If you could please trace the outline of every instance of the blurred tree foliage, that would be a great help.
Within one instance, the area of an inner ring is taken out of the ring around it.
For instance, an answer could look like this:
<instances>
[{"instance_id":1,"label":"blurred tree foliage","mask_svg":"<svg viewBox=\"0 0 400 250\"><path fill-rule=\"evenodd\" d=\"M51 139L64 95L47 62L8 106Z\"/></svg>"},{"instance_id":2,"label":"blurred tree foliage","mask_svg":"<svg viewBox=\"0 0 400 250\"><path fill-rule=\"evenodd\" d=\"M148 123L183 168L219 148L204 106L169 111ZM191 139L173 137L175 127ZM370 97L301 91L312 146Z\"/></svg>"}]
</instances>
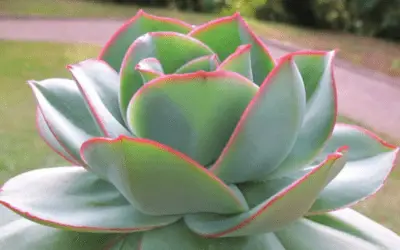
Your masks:
<instances>
[{"instance_id":1,"label":"blurred tree foliage","mask_svg":"<svg viewBox=\"0 0 400 250\"><path fill-rule=\"evenodd\" d=\"M243 16L254 17L263 20L270 20L290 23L320 29L329 29L345 31L363 35L374 36L388 38L395 40L400 40L400 0L110 0L121 3L130 3L140 5L163 7L171 6L183 10L202 12L218 12L222 15L229 15L239 11Z\"/></svg>"},{"instance_id":2,"label":"blurred tree foliage","mask_svg":"<svg viewBox=\"0 0 400 250\"><path fill-rule=\"evenodd\" d=\"M189 10L199 12L212 12L220 10L224 4L225 0L110 0L122 4L133 4L141 6L167 7L173 6L181 10Z\"/></svg>"},{"instance_id":3,"label":"blurred tree foliage","mask_svg":"<svg viewBox=\"0 0 400 250\"><path fill-rule=\"evenodd\" d=\"M400 40L400 0L270 0L256 9L256 18L264 20L271 20L283 22L288 22L299 25L315 28L341 30L364 35L383 37L398 40Z\"/></svg>"},{"instance_id":4,"label":"blurred tree foliage","mask_svg":"<svg viewBox=\"0 0 400 250\"><path fill-rule=\"evenodd\" d=\"M256 9L266 4L267 0L226 0L224 4L224 6L221 11L221 15L230 15L239 12L244 16L250 17L254 17L256 12Z\"/></svg>"}]
</instances>

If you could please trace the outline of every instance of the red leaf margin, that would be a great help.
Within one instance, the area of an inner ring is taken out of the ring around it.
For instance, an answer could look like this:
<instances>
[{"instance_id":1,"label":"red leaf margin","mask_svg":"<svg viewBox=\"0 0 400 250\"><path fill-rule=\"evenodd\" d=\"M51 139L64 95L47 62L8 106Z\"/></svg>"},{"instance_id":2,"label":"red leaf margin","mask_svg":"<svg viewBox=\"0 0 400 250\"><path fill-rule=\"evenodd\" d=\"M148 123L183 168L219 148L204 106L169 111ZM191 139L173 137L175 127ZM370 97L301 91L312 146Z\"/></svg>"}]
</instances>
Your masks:
<instances>
[{"instance_id":1,"label":"red leaf margin","mask_svg":"<svg viewBox=\"0 0 400 250\"><path fill-rule=\"evenodd\" d=\"M299 179L295 181L285 188L276 194L270 201L266 203L254 214L246 219L242 221L237 225L231 228L224 231L212 234L204 234L200 233L201 236L208 238L217 238L222 237L228 234L238 230L244 227L250 223L271 206L282 198L289 192L295 188L300 184L306 181L325 165L329 161L335 161L344 156L344 152L348 150L348 146L341 146L336 152L331 154L327 156L325 160L305 175Z\"/></svg>"},{"instance_id":2,"label":"red leaf margin","mask_svg":"<svg viewBox=\"0 0 400 250\"><path fill-rule=\"evenodd\" d=\"M332 212L347 208L352 207L358 204L359 203L371 198L372 198L377 195L377 194L383 187L386 183L389 177L396 167L396 164L400 158L400 147L398 147L387 142L371 131L359 126L351 124L342 123L338 123L335 125L352 128L357 130L373 139L377 141L384 147L385 147L390 150L394 150L395 157L394 158L392 162L392 165L390 169L380 185L376 189L374 192L368 195L361 199L347 205L338 208L332 209L321 210L314 212L310 212L305 215L309 216L318 215L330 212Z\"/></svg>"},{"instance_id":3,"label":"red leaf margin","mask_svg":"<svg viewBox=\"0 0 400 250\"><path fill-rule=\"evenodd\" d=\"M136 13L136 15L124 23L111 37L102 48L98 57L98 59L102 59L108 48L112 45L122 32L126 31L129 27L132 24L136 22L139 18L144 17L148 19L150 19L163 22L173 23L189 29L190 30L192 30L193 26L189 24L178 19L166 17L157 16L153 15L147 13L141 9Z\"/></svg>"},{"instance_id":4,"label":"red leaf margin","mask_svg":"<svg viewBox=\"0 0 400 250\"><path fill-rule=\"evenodd\" d=\"M231 197L235 197L234 198L239 206L243 206L243 203L229 187L225 183L206 168L188 156L168 146L149 139L129 137L125 135L122 135L116 138L110 138L98 137L90 139L82 144L80 150L80 154L82 159L85 163L89 165L89 164L84 154L87 148L95 144L108 144L121 143L125 141L135 142L139 144L145 144L150 145L160 150L168 153L173 155L182 160L190 164L190 165L204 173L230 193Z\"/></svg>"},{"instance_id":5,"label":"red leaf margin","mask_svg":"<svg viewBox=\"0 0 400 250\"><path fill-rule=\"evenodd\" d=\"M224 23L228 23L234 20L238 21L239 25L242 25L243 28L248 31L250 35L254 40L264 51L271 61L272 62L274 63L275 61L271 55L265 43L261 41L261 39L253 32L238 11L236 13L230 16L228 16L212 20L201 25L194 27L188 34L188 36L192 36L198 32L200 32L208 29L216 25Z\"/></svg>"}]
</instances>

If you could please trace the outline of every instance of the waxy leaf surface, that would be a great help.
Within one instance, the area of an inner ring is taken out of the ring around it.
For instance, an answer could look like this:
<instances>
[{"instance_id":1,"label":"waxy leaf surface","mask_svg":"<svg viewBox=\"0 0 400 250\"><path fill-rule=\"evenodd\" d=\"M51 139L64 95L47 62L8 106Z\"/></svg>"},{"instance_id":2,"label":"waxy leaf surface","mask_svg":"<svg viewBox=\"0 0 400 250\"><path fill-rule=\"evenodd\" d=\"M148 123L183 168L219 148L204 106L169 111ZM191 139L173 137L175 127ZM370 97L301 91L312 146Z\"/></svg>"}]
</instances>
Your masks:
<instances>
[{"instance_id":1,"label":"waxy leaf surface","mask_svg":"<svg viewBox=\"0 0 400 250\"><path fill-rule=\"evenodd\" d=\"M47 124L40 109L38 107L36 110L36 126L41 137L47 144L50 147L57 153L66 160L70 162L75 165L78 164L76 160L70 155L60 143L54 135Z\"/></svg>"},{"instance_id":2,"label":"waxy leaf surface","mask_svg":"<svg viewBox=\"0 0 400 250\"><path fill-rule=\"evenodd\" d=\"M334 83L333 69L333 59L336 52L325 52L312 51L308 52L299 52L291 54L301 74L306 92L307 102L307 106L303 122L294 146L289 154L286 158L275 171L265 178L267 179L278 178L286 174L301 169L305 164L310 164L313 158L320 152L329 136L331 135L335 122L337 114L337 103L336 91ZM332 152L343 145L332 149Z\"/></svg>"},{"instance_id":3,"label":"waxy leaf surface","mask_svg":"<svg viewBox=\"0 0 400 250\"><path fill-rule=\"evenodd\" d=\"M259 88L247 79L233 72L200 72L182 75L174 75L162 77L143 87L132 99L128 111L128 120L131 130L140 137L147 138L167 145L189 156L204 166L211 164L218 158L222 150L232 133L244 110Z\"/></svg>"},{"instance_id":4,"label":"waxy leaf surface","mask_svg":"<svg viewBox=\"0 0 400 250\"><path fill-rule=\"evenodd\" d=\"M138 11L136 15L122 26L111 38L103 48L99 57L101 59L105 61L112 66L115 70L119 72L122 61L130 45L139 37L149 32L164 31L168 31L177 32L185 34L191 30L191 25L176 19L164 17L159 17L145 13L144 11Z\"/></svg>"},{"instance_id":5,"label":"waxy leaf surface","mask_svg":"<svg viewBox=\"0 0 400 250\"><path fill-rule=\"evenodd\" d=\"M266 77L272 70L274 66L274 62L265 45L249 28L247 24L239 14L235 14L229 17L224 17L196 27L188 34L193 37L194 37L208 45L218 56L221 61L225 60L230 55L241 45L250 44L252 45L251 52L251 61L253 77L254 81L257 85L261 85Z\"/></svg>"},{"instance_id":6,"label":"waxy leaf surface","mask_svg":"<svg viewBox=\"0 0 400 250\"><path fill-rule=\"evenodd\" d=\"M189 213L208 212L223 214L242 212L248 209L247 205L238 189L234 187L230 188L203 167L186 156L164 145L148 140L122 137L115 140L103 139L94 139L87 142L82 146L82 155L89 167L95 172L102 172L105 178L112 182L125 197L138 209L147 214L158 215L185 214Z\"/></svg>"},{"instance_id":7,"label":"waxy leaf surface","mask_svg":"<svg viewBox=\"0 0 400 250\"><path fill-rule=\"evenodd\" d=\"M291 57L287 57L281 64L276 67L263 84L245 111L223 151L215 164L210 170L227 183L235 183L258 179L262 176L276 169L291 150L297 137L298 131L302 123L306 103L304 87L300 74Z\"/></svg>"},{"instance_id":8,"label":"waxy leaf surface","mask_svg":"<svg viewBox=\"0 0 400 250\"><path fill-rule=\"evenodd\" d=\"M118 73L103 61L87 60L77 64L68 66L69 69L74 77L90 111L105 136L110 137L117 137L122 134L126 135L130 135L130 132L124 127L124 123L119 109L118 96L119 86L120 88Z\"/></svg>"},{"instance_id":9,"label":"waxy leaf surface","mask_svg":"<svg viewBox=\"0 0 400 250\"><path fill-rule=\"evenodd\" d=\"M49 127L60 143L64 148L77 162L82 163L79 153L80 146L85 141L93 137L103 136L103 133L87 107L85 101L80 92L79 89L74 81L65 79L49 79L39 82L33 81L29 82L35 96L40 109Z\"/></svg>"},{"instance_id":10,"label":"waxy leaf surface","mask_svg":"<svg viewBox=\"0 0 400 250\"><path fill-rule=\"evenodd\" d=\"M72 250L93 250L106 249L116 241L120 237L118 234L88 233L77 232L54 228L38 224L22 217L1 205L0 206L0 233L0 249L25 250L29 249L52 250Z\"/></svg>"},{"instance_id":11,"label":"waxy leaf surface","mask_svg":"<svg viewBox=\"0 0 400 250\"><path fill-rule=\"evenodd\" d=\"M348 161L343 170L321 193L316 201L310 210L310 213L320 213L339 209L350 206L376 193L383 185L394 166L396 158L399 153L399 149L384 142L376 136L362 128L356 126L343 124L337 124L333 132L332 136L328 141L322 153L318 158L324 157L332 148L341 144L349 146Z\"/></svg>"},{"instance_id":12,"label":"waxy leaf surface","mask_svg":"<svg viewBox=\"0 0 400 250\"><path fill-rule=\"evenodd\" d=\"M121 82L120 99L121 111L124 117L126 116L126 109L132 97L139 88L143 86L143 81L139 72L135 70L136 66L142 59L149 58L156 58L162 64L165 75L173 73L186 63L196 58L214 54L211 49L201 42L191 37L177 33L171 32L155 32L153 33L149 33L140 37L131 45L125 56L121 69Z\"/></svg>"},{"instance_id":13,"label":"waxy leaf surface","mask_svg":"<svg viewBox=\"0 0 400 250\"><path fill-rule=\"evenodd\" d=\"M59 167L54 168L34 170L15 177L5 183L0 192L0 203L21 215L35 222L54 227L76 231L89 232L132 232L148 230L175 222L180 217L174 216L161 216L155 217L146 215L133 208L131 204L109 183L101 179L84 169L79 167Z\"/></svg>"},{"instance_id":14,"label":"waxy leaf surface","mask_svg":"<svg viewBox=\"0 0 400 250\"><path fill-rule=\"evenodd\" d=\"M306 213L313 203L321 190L325 187L329 178L335 173L339 172L344 164L341 160L342 154L340 153L331 154L322 164L316 168L283 187L271 196L266 196L254 207L248 211L237 215L229 216L223 216L211 214L197 214L185 216L185 221L189 228L198 234L209 237L228 237L248 235L263 233L273 232L287 226L294 221L300 218ZM257 191L262 194L263 190L262 183L256 183L246 187L241 187L242 191L249 203L254 203L252 195Z\"/></svg>"},{"instance_id":15,"label":"waxy leaf surface","mask_svg":"<svg viewBox=\"0 0 400 250\"><path fill-rule=\"evenodd\" d=\"M251 61L251 45L249 44L247 45L243 45L239 46L235 52L228 57L220 64L218 68L219 70L223 70L230 71L238 73L252 81L253 81L253 77Z\"/></svg>"}]
</instances>

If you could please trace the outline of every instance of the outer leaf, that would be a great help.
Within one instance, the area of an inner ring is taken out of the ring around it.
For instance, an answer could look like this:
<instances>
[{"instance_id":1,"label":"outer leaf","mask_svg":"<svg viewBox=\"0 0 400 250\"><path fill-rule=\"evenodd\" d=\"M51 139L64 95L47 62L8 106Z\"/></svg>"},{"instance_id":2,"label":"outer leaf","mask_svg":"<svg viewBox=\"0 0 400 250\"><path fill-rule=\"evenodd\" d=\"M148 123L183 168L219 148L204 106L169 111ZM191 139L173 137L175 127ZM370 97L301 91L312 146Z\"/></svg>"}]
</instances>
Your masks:
<instances>
[{"instance_id":1,"label":"outer leaf","mask_svg":"<svg viewBox=\"0 0 400 250\"><path fill-rule=\"evenodd\" d=\"M113 234L100 234L75 232L48 227L38 224L21 217L0 205L0 215L1 213L0 226L0 249L24 250L29 249L52 250L56 249L59 250L89 250L106 249L114 240L118 239L119 235Z\"/></svg>"},{"instance_id":2,"label":"outer leaf","mask_svg":"<svg viewBox=\"0 0 400 250\"><path fill-rule=\"evenodd\" d=\"M267 179L278 178L286 174L300 169L305 165L310 163L315 156L320 152L332 132L335 122L337 114L337 104L336 89L333 76L333 59L336 52L326 52L313 51L309 52L301 52L293 53L292 55L298 67L303 79L306 91L307 101L307 108L301 128L295 144L289 155L287 157L273 173L266 177ZM332 152L342 145L332 148Z\"/></svg>"},{"instance_id":3,"label":"outer leaf","mask_svg":"<svg viewBox=\"0 0 400 250\"><path fill-rule=\"evenodd\" d=\"M41 169L28 172L13 178L4 184L0 193L0 203L32 221L53 227L77 231L88 232L126 232L143 231L166 225L174 222L180 218L176 216L162 216L154 217L143 214L133 208L120 194L112 185L82 168L74 167L58 167L60 168Z\"/></svg>"},{"instance_id":4,"label":"outer leaf","mask_svg":"<svg viewBox=\"0 0 400 250\"><path fill-rule=\"evenodd\" d=\"M121 134L128 135L132 135L123 125L124 123L119 108L118 102L119 78L118 73L103 61L89 60L77 64L68 66L68 68L74 77L90 111L101 129L104 135L108 137L117 137Z\"/></svg>"},{"instance_id":5,"label":"outer leaf","mask_svg":"<svg viewBox=\"0 0 400 250\"><path fill-rule=\"evenodd\" d=\"M345 234L342 232L331 228L305 219L300 219L276 234L285 249L302 250L318 250L322 249L327 250L368 250L382 250L382 248L360 239L349 234Z\"/></svg>"},{"instance_id":6,"label":"outer leaf","mask_svg":"<svg viewBox=\"0 0 400 250\"><path fill-rule=\"evenodd\" d=\"M335 230L340 231L359 238L376 245L375 249L379 249L395 250L399 249L400 245L400 237L393 232L359 213L353 210L349 209L343 209L338 211L332 212L323 215L311 216L307 218L321 225L329 227Z\"/></svg>"},{"instance_id":7,"label":"outer leaf","mask_svg":"<svg viewBox=\"0 0 400 250\"><path fill-rule=\"evenodd\" d=\"M238 47L236 51L225 59L217 69L231 71L238 73L247 78L253 81L253 77L251 61L251 44L247 44L249 45L242 45Z\"/></svg>"},{"instance_id":8,"label":"outer leaf","mask_svg":"<svg viewBox=\"0 0 400 250\"><path fill-rule=\"evenodd\" d=\"M246 237L223 238L213 239L201 237L190 231L183 222L179 222L164 228L150 231L145 233L142 241L140 250L155 250L168 249L200 250L228 250L275 250L285 250L273 234L263 235L257 235Z\"/></svg>"},{"instance_id":9,"label":"outer leaf","mask_svg":"<svg viewBox=\"0 0 400 250\"><path fill-rule=\"evenodd\" d=\"M194 159L204 166L211 164L217 159L232 133L244 110L259 88L247 79L233 72L206 72L205 71L182 75L171 75L160 78L142 87L132 99L128 111L128 123L134 133L143 138L148 138L170 146Z\"/></svg>"},{"instance_id":10,"label":"outer leaf","mask_svg":"<svg viewBox=\"0 0 400 250\"><path fill-rule=\"evenodd\" d=\"M324 188L332 174L340 171L344 164L340 159L342 155L341 153L336 153L329 156L319 167L315 168L310 172L291 183L275 194L269 197L265 197L266 200L260 203L249 211L229 217L225 217L209 214L198 214L185 216L185 220L190 229L199 234L208 237L230 237L272 232L285 227L305 214L314 202L320 191ZM251 194L257 190L258 187L256 183L255 186L242 189L244 193ZM251 203L253 203L250 196L246 195Z\"/></svg>"},{"instance_id":11,"label":"outer leaf","mask_svg":"<svg viewBox=\"0 0 400 250\"><path fill-rule=\"evenodd\" d=\"M37 106L36 113L36 126L39 133L42 138L47 144L54 151L66 160L70 162L75 165L79 165L79 163L67 152L54 135L47 124L40 109Z\"/></svg>"},{"instance_id":12,"label":"outer leaf","mask_svg":"<svg viewBox=\"0 0 400 250\"><path fill-rule=\"evenodd\" d=\"M188 62L179 68L175 73L179 74L190 73L200 71L206 71L208 72L216 70L217 67L219 63L216 55L210 55L212 56L207 55L209 56L205 56L194 59Z\"/></svg>"},{"instance_id":13,"label":"outer leaf","mask_svg":"<svg viewBox=\"0 0 400 250\"><path fill-rule=\"evenodd\" d=\"M247 108L236 127L229 141L211 171L227 183L243 182L256 179L274 170L284 159L290 151L296 139L299 129L301 125L305 108L305 94L302 79L293 61L292 57L287 57L276 67L263 84Z\"/></svg>"},{"instance_id":14,"label":"outer leaf","mask_svg":"<svg viewBox=\"0 0 400 250\"><path fill-rule=\"evenodd\" d=\"M119 71L125 54L131 44L139 37L149 32L164 31L172 31L186 34L188 32L192 29L191 25L175 19L164 17L159 17L148 14L141 10L139 10L135 16L124 24L111 38L103 48L100 54L99 58L105 61L113 67L117 71Z\"/></svg>"},{"instance_id":15,"label":"outer leaf","mask_svg":"<svg viewBox=\"0 0 400 250\"><path fill-rule=\"evenodd\" d=\"M48 79L40 82L30 81L29 83L35 95L38 104L48 126L65 150L69 154L78 162L81 163L79 152L79 149L82 143L90 138L94 137L101 136L102 132L97 123L93 118L89 110L86 106L85 102L79 90L74 81L63 79Z\"/></svg>"},{"instance_id":16,"label":"outer leaf","mask_svg":"<svg viewBox=\"0 0 400 250\"><path fill-rule=\"evenodd\" d=\"M202 56L215 54L211 50L211 49L201 42L191 37L173 32L154 32L142 36L133 43L128 50L121 67L121 79L120 102L121 110L124 117L126 116L126 110L130 100L134 94L143 84L143 82L139 72L134 70L136 65L143 59L151 57L157 58L163 66L164 71L166 74L170 74L176 71L184 64L194 59Z\"/></svg>"},{"instance_id":17,"label":"outer leaf","mask_svg":"<svg viewBox=\"0 0 400 250\"><path fill-rule=\"evenodd\" d=\"M243 193L250 207L254 207L266 200L266 198L272 197L277 193L281 191L294 182L303 176L317 168L321 163L319 165L307 168L306 170L300 171L293 173L289 176L282 177L278 179L269 180L262 182L250 182L238 185L239 188ZM332 168L331 173L328 177L326 183L327 184L333 180L342 170L346 163L348 152L346 147L343 147L336 150L336 154L344 155L334 164L336 164L335 168ZM329 154L327 158L331 157ZM325 158L323 162L327 161Z\"/></svg>"},{"instance_id":18,"label":"outer leaf","mask_svg":"<svg viewBox=\"0 0 400 250\"><path fill-rule=\"evenodd\" d=\"M396 159L399 153L399 149L382 141L370 132L358 127L338 123L335 127L332 137L329 139L322 155L326 155L326 151L339 144L345 144L349 146L349 161L341 173L323 190L310 210L310 213L322 213L350 206L376 193L381 187L395 165Z\"/></svg>"},{"instance_id":19,"label":"outer leaf","mask_svg":"<svg viewBox=\"0 0 400 250\"><path fill-rule=\"evenodd\" d=\"M251 66L252 64L254 82L258 85L261 85L268 74L274 67L274 62L265 45L250 29L246 23L240 15L237 13L232 16L214 20L202 25L195 27L189 34L189 35L198 39L208 45L212 50L216 52L220 60L224 60L231 54L241 45L248 44L252 44L251 55Z\"/></svg>"},{"instance_id":20,"label":"outer leaf","mask_svg":"<svg viewBox=\"0 0 400 250\"><path fill-rule=\"evenodd\" d=\"M154 79L159 77L164 74L164 72L161 63L155 58L147 58L142 60L137 64L135 68L140 74L142 78L142 80L144 84Z\"/></svg>"},{"instance_id":21,"label":"outer leaf","mask_svg":"<svg viewBox=\"0 0 400 250\"><path fill-rule=\"evenodd\" d=\"M248 207L240 192L231 189L207 170L186 156L163 145L150 140L121 137L115 140L98 138L86 142L82 147L82 156L90 167L96 172L103 172L106 176L134 206L145 213L156 215L181 214L201 212L232 213L245 211Z\"/></svg>"}]
</instances>

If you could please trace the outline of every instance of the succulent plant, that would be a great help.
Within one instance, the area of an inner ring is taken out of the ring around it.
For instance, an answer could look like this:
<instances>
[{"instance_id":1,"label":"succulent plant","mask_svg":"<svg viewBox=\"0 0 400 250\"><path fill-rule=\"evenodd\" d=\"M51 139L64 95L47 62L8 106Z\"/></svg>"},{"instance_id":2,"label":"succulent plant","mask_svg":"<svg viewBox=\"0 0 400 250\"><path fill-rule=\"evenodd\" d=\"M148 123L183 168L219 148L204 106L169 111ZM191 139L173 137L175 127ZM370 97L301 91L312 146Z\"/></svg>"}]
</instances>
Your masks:
<instances>
[{"instance_id":1,"label":"succulent plant","mask_svg":"<svg viewBox=\"0 0 400 250\"><path fill-rule=\"evenodd\" d=\"M74 166L37 169L12 178L3 185L0 192L0 249L81 250L275 250L400 249L400 240L396 234L348 207L378 191L394 166L398 150L363 128L336 123L337 101L333 70L335 51L303 51L287 54L275 62L264 44L249 28L239 14L195 26L170 18L158 17L139 11L136 16L121 27L103 48L99 57L68 66L74 80L57 78L29 82L37 101L37 128L45 142Z\"/></svg>"}]
</instances>

